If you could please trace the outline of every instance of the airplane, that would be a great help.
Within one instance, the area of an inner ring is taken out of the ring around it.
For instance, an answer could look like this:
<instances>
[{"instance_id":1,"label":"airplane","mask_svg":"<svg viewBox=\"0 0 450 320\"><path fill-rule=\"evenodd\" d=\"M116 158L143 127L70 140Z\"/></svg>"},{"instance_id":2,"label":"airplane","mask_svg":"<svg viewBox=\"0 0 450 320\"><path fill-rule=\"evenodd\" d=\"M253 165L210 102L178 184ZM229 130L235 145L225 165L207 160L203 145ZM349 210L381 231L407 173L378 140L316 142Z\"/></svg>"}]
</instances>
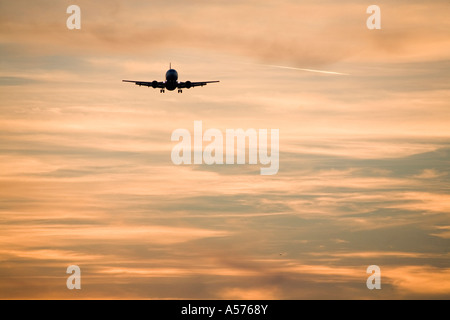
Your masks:
<instances>
[{"instance_id":1,"label":"airplane","mask_svg":"<svg viewBox=\"0 0 450 320\"><path fill-rule=\"evenodd\" d=\"M174 68L173 70L170 63L169 69L166 73L166 80L162 82L155 81L149 82L141 81L125 80L121 80L124 82L128 82L135 83L135 85L151 87L156 88L160 88L160 93L164 93L166 89L172 91L178 88L178 93L182 93L183 88L189 89L192 87L203 86L209 83L216 83L221 81L213 81L193 82L189 81L183 82L178 82L178 73Z\"/></svg>"}]
</instances>

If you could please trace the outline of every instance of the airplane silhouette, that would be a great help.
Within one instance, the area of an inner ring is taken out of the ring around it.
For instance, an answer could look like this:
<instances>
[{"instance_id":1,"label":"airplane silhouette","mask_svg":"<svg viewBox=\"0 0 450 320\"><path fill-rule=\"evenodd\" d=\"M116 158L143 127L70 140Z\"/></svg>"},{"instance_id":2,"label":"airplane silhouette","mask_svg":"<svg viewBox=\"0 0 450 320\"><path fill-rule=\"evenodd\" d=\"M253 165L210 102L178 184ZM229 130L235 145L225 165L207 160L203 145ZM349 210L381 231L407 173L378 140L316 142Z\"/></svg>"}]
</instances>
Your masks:
<instances>
[{"instance_id":1,"label":"airplane silhouette","mask_svg":"<svg viewBox=\"0 0 450 320\"><path fill-rule=\"evenodd\" d=\"M192 81L180 82L178 80L178 73L175 69L171 69L171 63L169 69L166 73L166 77L165 75L166 80L162 82L155 81L149 82L141 81L125 80L121 80L124 82L128 82L135 83L135 85L151 87L156 88L160 88L160 93L164 93L166 89L172 91L178 88L178 93L182 93L183 88L189 89L192 87L203 86L209 83L216 83L221 81L213 81L191 82Z\"/></svg>"}]
</instances>

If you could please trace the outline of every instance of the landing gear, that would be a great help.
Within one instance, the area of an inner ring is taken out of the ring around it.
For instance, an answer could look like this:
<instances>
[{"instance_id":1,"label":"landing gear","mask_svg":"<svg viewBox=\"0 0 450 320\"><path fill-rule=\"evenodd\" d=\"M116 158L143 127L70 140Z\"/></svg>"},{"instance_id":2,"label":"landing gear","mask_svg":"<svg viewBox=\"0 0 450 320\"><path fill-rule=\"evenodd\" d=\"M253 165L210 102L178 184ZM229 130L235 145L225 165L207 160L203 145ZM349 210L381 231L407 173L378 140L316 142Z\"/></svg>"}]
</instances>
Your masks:
<instances>
[{"instance_id":1,"label":"landing gear","mask_svg":"<svg viewBox=\"0 0 450 320\"><path fill-rule=\"evenodd\" d=\"M182 93L182 89L178 89L178 93Z\"/></svg>"},{"instance_id":2,"label":"landing gear","mask_svg":"<svg viewBox=\"0 0 450 320\"><path fill-rule=\"evenodd\" d=\"M160 93L164 93L165 91L166 90L162 89L161 88Z\"/></svg>"}]
</instances>

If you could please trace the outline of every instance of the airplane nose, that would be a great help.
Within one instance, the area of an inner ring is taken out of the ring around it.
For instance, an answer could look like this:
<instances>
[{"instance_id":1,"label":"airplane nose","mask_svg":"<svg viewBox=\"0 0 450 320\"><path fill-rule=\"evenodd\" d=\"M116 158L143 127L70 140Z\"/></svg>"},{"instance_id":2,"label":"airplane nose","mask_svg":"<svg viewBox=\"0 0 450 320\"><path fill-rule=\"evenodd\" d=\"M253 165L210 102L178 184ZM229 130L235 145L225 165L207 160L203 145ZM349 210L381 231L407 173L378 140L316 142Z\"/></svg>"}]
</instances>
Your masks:
<instances>
[{"instance_id":1,"label":"airplane nose","mask_svg":"<svg viewBox=\"0 0 450 320\"><path fill-rule=\"evenodd\" d=\"M177 81L178 79L178 74L176 70L170 69L172 70L167 71L166 75L166 79L170 81Z\"/></svg>"}]
</instances>

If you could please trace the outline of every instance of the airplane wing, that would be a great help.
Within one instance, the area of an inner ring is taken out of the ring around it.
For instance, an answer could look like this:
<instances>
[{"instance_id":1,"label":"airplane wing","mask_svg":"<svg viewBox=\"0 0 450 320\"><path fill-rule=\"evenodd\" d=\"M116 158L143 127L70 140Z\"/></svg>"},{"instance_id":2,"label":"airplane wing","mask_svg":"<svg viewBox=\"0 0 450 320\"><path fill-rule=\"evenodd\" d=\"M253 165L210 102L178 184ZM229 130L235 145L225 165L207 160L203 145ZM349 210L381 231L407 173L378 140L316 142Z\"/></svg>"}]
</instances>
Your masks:
<instances>
[{"instance_id":1,"label":"airplane wing","mask_svg":"<svg viewBox=\"0 0 450 320\"><path fill-rule=\"evenodd\" d=\"M130 82L135 84L135 85L151 87L156 88L165 88L165 83L163 82L154 81L150 82L141 81L123 80L121 81L126 82Z\"/></svg>"},{"instance_id":2,"label":"airplane wing","mask_svg":"<svg viewBox=\"0 0 450 320\"><path fill-rule=\"evenodd\" d=\"M185 82L179 82L178 84L178 88L186 88L188 89L192 87L203 86L207 85L209 83L216 83L221 81L212 81L194 82L187 81Z\"/></svg>"}]
</instances>

